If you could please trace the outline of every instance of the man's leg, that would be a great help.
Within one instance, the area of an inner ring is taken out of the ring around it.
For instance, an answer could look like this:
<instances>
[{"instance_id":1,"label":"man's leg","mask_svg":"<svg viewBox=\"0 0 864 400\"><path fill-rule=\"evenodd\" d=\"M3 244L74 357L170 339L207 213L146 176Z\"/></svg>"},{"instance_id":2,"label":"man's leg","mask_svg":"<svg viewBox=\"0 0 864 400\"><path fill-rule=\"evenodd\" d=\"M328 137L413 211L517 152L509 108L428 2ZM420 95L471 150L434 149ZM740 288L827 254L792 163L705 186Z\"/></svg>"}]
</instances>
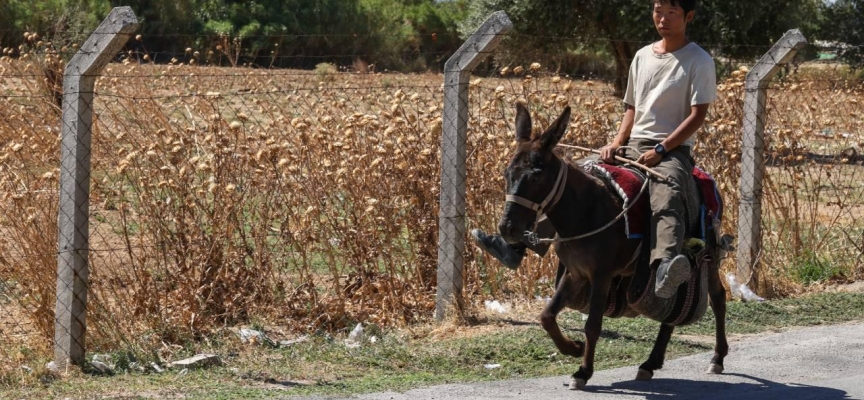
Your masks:
<instances>
[{"instance_id":1,"label":"man's leg","mask_svg":"<svg viewBox=\"0 0 864 400\"><path fill-rule=\"evenodd\" d=\"M675 294L679 285L687 281L691 273L690 261L682 254L686 223L685 193L691 189L687 185L692 185L692 163L689 156L689 152L682 150L672 152L653 169L669 177L668 181L652 180L649 185L650 200L652 212L652 240L651 266L657 266L655 288L655 294L659 297L668 298Z\"/></svg>"},{"instance_id":2,"label":"man's leg","mask_svg":"<svg viewBox=\"0 0 864 400\"><path fill-rule=\"evenodd\" d=\"M656 269L655 294L659 297L668 298L675 294L679 285L689 279L691 272L691 267L688 259L681 252L684 240L686 219L685 193L695 189L686 185L693 185L692 176L693 166L688 148L679 148L672 151L653 170L669 177L669 182L664 182L652 177L648 188L652 213L651 218L650 244L652 249L650 266ZM625 156L632 159L638 159L640 153L653 149L655 141L634 139L628 145L639 149L639 154L630 149L625 149Z\"/></svg>"},{"instance_id":3,"label":"man's leg","mask_svg":"<svg viewBox=\"0 0 864 400\"><path fill-rule=\"evenodd\" d=\"M549 244L532 244L524 235L520 243L510 244L505 241L497 234L488 235L479 229L474 229L470 232L478 246L492 256L509 268L514 270L518 268L525 254L526 248L529 248L542 257L548 252ZM545 238L554 237L555 233L554 228L545 215L537 222L536 232L540 238Z\"/></svg>"}]
</instances>

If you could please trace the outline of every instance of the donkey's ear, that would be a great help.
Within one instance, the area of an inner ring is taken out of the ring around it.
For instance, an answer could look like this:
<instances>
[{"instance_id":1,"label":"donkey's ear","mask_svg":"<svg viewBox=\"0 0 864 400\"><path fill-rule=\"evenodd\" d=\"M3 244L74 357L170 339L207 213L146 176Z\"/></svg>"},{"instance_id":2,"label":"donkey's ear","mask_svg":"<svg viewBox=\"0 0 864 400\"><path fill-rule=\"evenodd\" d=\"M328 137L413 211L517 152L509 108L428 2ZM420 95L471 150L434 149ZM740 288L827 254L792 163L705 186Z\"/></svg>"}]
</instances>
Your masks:
<instances>
[{"instance_id":1,"label":"donkey's ear","mask_svg":"<svg viewBox=\"0 0 864 400\"><path fill-rule=\"evenodd\" d=\"M517 103L517 111L515 125L516 123L516 140L519 142L530 141L531 139L532 123L529 111L521 103Z\"/></svg>"},{"instance_id":2,"label":"donkey's ear","mask_svg":"<svg viewBox=\"0 0 864 400\"><path fill-rule=\"evenodd\" d=\"M552 150L559 142L566 132L570 119L571 113L571 109L568 105L562 113L547 129L543 134L540 139L541 148L545 150Z\"/></svg>"}]
</instances>

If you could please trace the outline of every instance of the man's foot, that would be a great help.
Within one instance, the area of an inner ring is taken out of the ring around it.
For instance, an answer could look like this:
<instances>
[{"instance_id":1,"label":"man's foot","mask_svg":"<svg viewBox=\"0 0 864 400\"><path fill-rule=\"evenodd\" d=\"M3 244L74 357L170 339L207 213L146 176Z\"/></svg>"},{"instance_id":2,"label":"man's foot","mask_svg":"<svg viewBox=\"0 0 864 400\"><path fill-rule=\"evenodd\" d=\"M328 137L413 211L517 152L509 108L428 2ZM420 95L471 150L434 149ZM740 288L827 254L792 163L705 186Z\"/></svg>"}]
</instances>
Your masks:
<instances>
[{"instance_id":1,"label":"man's foot","mask_svg":"<svg viewBox=\"0 0 864 400\"><path fill-rule=\"evenodd\" d=\"M509 268L514 270L518 268L524 256L526 247L520 244L514 245L508 244L504 239L497 235L487 235L482 231L478 229L472 229L471 234L475 242L479 247Z\"/></svg>"},{"instance_id":2,"label":"man's foot","mask_svg":"<svg viewBox=\"0 0 864 400\"><path fill-rule=\"evenodd\" d=\"M663 259L657 269L656 274L655 294L661 298L670 298L675 294L679 286L690 278L691 272L690 261L683 255L678 255L671 259Z\"/></svg>"}]
</instances>

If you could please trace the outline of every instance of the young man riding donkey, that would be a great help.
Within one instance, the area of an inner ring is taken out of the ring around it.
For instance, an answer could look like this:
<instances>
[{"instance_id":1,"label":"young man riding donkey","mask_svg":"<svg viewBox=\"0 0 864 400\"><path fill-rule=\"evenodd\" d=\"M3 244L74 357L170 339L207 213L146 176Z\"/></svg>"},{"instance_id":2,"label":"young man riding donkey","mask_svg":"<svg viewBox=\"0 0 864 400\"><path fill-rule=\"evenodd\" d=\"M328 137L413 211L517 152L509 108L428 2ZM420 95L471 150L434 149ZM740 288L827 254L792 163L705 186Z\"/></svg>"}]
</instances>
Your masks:
<instances>
[{"instance_id":1,"label":"young man riding donkey","mask_svg":"<svg viewBox=\"0 0 864 400\"><path fill-rule=\"evenodd\" d=\"M647 193L650 198L650 252L646 252L647 262L654 274L654 293L657 299L674 298L681 284L690 281L695 267L684 253L685 237L699 217L690 195L697 193L691 149L696 131L703 125L709 105L716 97L715 67L711 56L685 36L687 24L694 18L695 0L654 0L653 5L653 22L662 39L639 50L632 62L624 100L625 112L615 140L600 150L602 161L615 163L615 156L622 155L665 175L666 179L651 178ZM558 242L556 250L562 262L558 279L564 277L551 304L541 317L544 327L564 354L584 357L582 368L574 376L574 388L583 386L593 372L593 354L603 314L610 315L614 294L609 287L615 279L632 276L639 241L630 240L617 247L624 255L622 261L609 260L623 257L615 253L614 246L599 242L598 235L609 235L601 229L585 235L569 235L566 219L581 219L581 226L598 223L590 213L565 212L551 203L568 201L571 207L590 193L600 196L609 187L597 183L580 169L557 162L552 150L566 129L570 108L540 137L532 139L528 111L520 105L517 117L517 151L507 171L507 202L498 235L487 235L479 230L471 231L477 245L510 268L518 269L527 247L544 256L551 242ZM591 312L585 329L587 344L563 338L554 317L564 307L580 303L571 298L574 290L582 290L583 306L591 299ZM722 360L728 351L722 319L725 313L725 293L716 268L719 261L714 257L714 269L707 279L712 305L718 321L716 354L712 364L712 372L722 372ZM650 359L640 369L640 377L647 378L662 366L666 344L675 324L682 324L683 319L665 321ZM531 238L531 227L535 236L557 238L539 243ZM533 193L547 181L546 193ZM605 256L593 250L606 245ZM621 229L624 223L618 223L607 230ZM607 270L615 270L615 277Z\"/></svg>"}]
</instances>

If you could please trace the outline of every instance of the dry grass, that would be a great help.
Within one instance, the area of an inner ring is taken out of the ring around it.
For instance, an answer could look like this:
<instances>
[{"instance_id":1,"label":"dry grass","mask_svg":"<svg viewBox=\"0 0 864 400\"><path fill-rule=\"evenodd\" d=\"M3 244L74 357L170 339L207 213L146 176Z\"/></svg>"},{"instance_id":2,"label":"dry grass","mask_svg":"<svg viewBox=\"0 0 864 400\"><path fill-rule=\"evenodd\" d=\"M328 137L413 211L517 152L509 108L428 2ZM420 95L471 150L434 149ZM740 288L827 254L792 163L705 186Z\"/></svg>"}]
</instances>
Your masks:
<instances>
[{"instance_id":1,"label":"dry grass","mask_svg":"<svg viewBox=\"0 0 864 400\"><path fill-rule=\"evenodd\" d=\"M115 65L98 80L92 155L90 349L97 351L122 349L169 358L172 344L211 337L222 327L240 324L278 325L287 331L340 330L360 321L388 326L421 324L432 315L436 283L438 186L442 99L440 74L333 74L322 80L321 73L180 65ZM42 340L52 337L59 143L56 108L44 82L44 62L5 59L0 62L0 154L0 202L6 211L0 218L0 275L9 288L10 303L30 311L24 316ZM849 107L848 117L824 120L825 116L799 111L802 86L789 82L772 92L772 112L767 123L773 159L765 200L767 224L779 227L768 235L762 278L778 297L806 289L788 268L811 253L818 255L851 248L841 264L846 278L861 277L860 249L838 239L860 227L860 189L850 195L840 189L853 184L857 159L825 163L801 163L820 126L857 133L855 99L861 87L812 87L806 96L843 102ZM613 136L621 106L606 84L576 81L530 69L516 76L472 80L467 191L469 228L492 229L501 211L502 171L513 149L511 126L517 100L529 103L541 127L567 103L575 108L565 142L600 148ZM723 83L695 153L701 165L716 176L728 206L723 231L736 231L743 71ZM555 259L532 257L514 274L469 246L466 250L466 296L472 305L486 299L525 298L550 295ZM785 171L797 171L812 178L784 180ZM776 114L790 109L801 127ZM814 195L809 181L828 186ZM827 231L836 239L814 240Z\"/></svg>"}]
</instances>

